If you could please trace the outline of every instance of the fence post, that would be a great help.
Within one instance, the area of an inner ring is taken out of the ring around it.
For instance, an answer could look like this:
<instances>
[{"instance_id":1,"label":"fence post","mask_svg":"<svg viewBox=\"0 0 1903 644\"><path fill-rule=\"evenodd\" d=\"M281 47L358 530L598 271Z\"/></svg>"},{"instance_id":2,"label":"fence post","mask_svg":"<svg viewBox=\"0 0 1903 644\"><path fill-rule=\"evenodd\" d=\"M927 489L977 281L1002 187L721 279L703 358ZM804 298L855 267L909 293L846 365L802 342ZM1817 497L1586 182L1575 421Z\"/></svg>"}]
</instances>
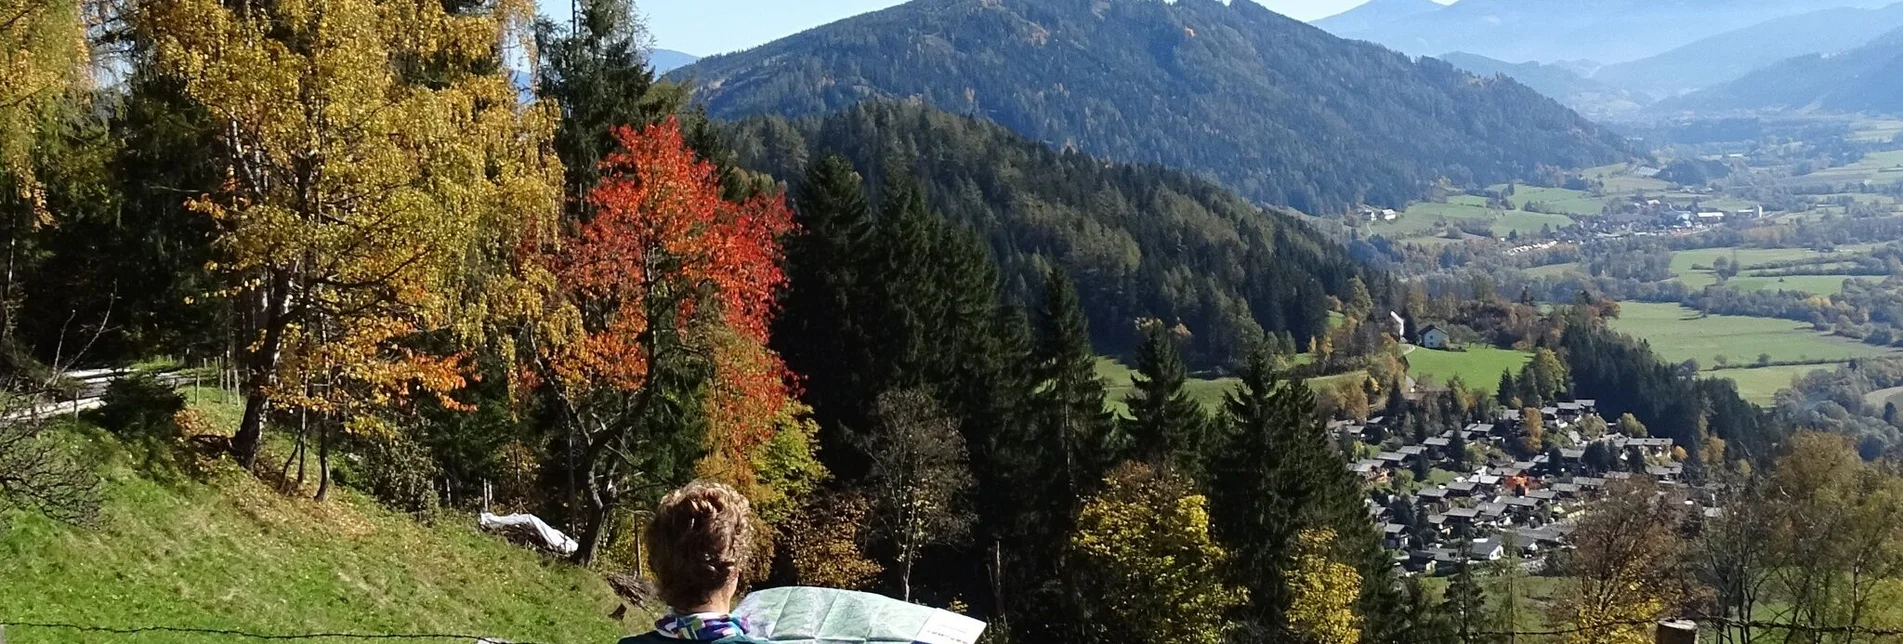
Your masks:
<instances>
[{"instance_id":1,"label":"fence post","mask_svg":"<svg viewBox=\"0 0 1903 644\"><path fill-rule=\"evenodd\" d=\"M1668 620L1659 622L1656 633L1656 644L1697 644L1699 637L1697 623L1687 620Z\"/></svg>"}]
</instances>

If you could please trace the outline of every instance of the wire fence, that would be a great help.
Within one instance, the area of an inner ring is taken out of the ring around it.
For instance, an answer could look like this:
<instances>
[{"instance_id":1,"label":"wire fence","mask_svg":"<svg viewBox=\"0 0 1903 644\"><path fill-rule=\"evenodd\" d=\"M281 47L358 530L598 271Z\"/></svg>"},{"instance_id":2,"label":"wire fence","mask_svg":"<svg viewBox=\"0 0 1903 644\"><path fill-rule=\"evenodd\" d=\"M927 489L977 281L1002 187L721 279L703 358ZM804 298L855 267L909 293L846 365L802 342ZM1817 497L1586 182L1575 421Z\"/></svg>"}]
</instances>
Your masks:
<instances>
[{"instance_id":1,"label":"wire fence","mask_svg":"<svg viewBox=\"0 0 1903 644\"><path fill-rule=\"evenodd\" d=\"M0 621L0 644L6 644L5 636L10 628L17 632L34 629L122 636L129 637L156 634L180 634L248 640L273 641L390 641L456 642L470 644L544 644L529 640L518 640L485 635L446 633L315 632L311 633L264 633L235 629L168 626L110 626L77 624L56 622Z\"/></svg>"}]
</instances>

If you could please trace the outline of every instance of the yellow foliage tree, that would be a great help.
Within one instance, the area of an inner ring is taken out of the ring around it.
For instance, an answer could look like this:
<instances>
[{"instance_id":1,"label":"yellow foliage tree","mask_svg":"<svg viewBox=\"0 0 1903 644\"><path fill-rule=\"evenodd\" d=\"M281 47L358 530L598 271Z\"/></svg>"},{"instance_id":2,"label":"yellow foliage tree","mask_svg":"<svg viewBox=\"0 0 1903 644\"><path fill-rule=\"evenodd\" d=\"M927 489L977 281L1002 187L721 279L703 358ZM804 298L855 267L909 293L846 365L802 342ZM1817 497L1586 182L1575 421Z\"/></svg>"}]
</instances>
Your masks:
<instances>
[{"instance_id":1,"label":"yellow foliage tree","mask_svg":"<svg viewBox=\"0 0 1903 644\"><path fill-rule=\"evenodd\" d=\"M17 249L24 238L53 221L45 206L45 196L34 169L33 147L41 125L49 121L83 83L87 48L77 0L0 0L0 226L4 226L6 263L0 273L0 341L10 338L17 293L15 282Z\"/></svg>"},{"instance_id":2,"label":"yellow foliage tree","mask_svg":"<svg viewBox=\"0 0 1903 644\"><path fill-rule=\"evenodd\" d=\"M1652 640L1651 624L1690 595L1677 563L1682 560L1685 544L1678 534L1683 504L1670 496L1662 497L1655 484L1639 481L1619 485L1581 520L1573 536L1576 548L1572 569L1572 587L1558 607L1556 618L1579 629L1565 641L1580 644L1649 644Z\"/></svg>"},{"instance_id":3,"label":"yellow foliage tree","mask_svg":"<svg viewBox=\"0 0 1903 644\"><path fill-rule=\"evenodd\" d=\"M1138 463L1125 463L1106 477L1103 490L1084 504L1069 543L1087 602L1099 612L1093 622L1114 639L1168 641L1214 644L1223 640L1225 631L1218 616L1245 600L1245 591L1223 584L1229 555L1211 539L1206 499L1182 476Z\"/></svg>"},{"instance_id":4,"label":"yellow foliage tree","mask_svg":"<svg viewBox=\"0 0 1903 644\"><path fill-rule=\"evenodd\" d=\"M1300 534L1295 552L1295 565L1288 579L1291 602L1287 616L1287 627L1295 639L1306 644L1357 644L1360 640L1360 624L1353 608L1360 592L1361 578L1355 568L1335 560L1331 555L1336 537L1331 529L1311 529Z\"/></svg>"},{"instance_id":5,"label":"yellow foliage tree","mask_svg":"<svg viewBox=\"0 0 1903 644\"><path fill-rule=\"evenodd\" d=\"M526 35L534 6L526 0L504 0L467 12L450 13L437 0L283 0L267 3L170 0L136 3L133 24L152 44L156 68L181 80L186 94L222 124L221 140L228 176L222 190L190 204L218 222L222 260L212 267L227 277L229 287L217 293L238 305L246 408L233 449L247 465L254 459L266 416L276 407L310 411L322 427L361 432L389 431L374 410L456 390L465 383L461 349L481 339L486 321L533 311L534 291L508 271L520 242L533 229L552 225L560 203L561 168L551 151L552 112L541 105L524 105L501 62L507 44Z\"/></svg>"},{"instance_id":6,"label":"yellow foliage tree","mask_svg":"<svg viewBox=\"0 0 1903 644\"><path fill-rule=\"evenodd\" d=\"M854 589L864 588L875 582L884 568L864 555L861 542L866 538L865 527L871 522L872 500L862 495L835 494L812 501L801 511L788 518L780 528L781 551L785 553L796 583L802 585Z\"/></svg>"}]
</instances>

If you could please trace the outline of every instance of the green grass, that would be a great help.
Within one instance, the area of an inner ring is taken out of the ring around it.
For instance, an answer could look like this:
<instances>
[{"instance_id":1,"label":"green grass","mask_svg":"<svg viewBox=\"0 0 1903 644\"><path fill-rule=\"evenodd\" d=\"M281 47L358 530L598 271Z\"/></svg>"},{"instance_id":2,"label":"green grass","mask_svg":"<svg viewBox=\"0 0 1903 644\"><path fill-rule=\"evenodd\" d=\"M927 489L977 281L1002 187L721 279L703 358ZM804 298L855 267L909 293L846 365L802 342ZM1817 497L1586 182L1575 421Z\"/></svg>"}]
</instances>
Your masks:
<instances>
[{"instance_id":1,"label":"green grass","mask_svg":"<svg viewBox=\"0 0 1903 644\"><path fill-rule=\"evenodd\" d=\"M1132 378L1136 373L1134 369L1113 358L1100 357L1096 364L1096 374L1106 385L1106 406L1120 414L1127 416L1128 410L1125 399L1133 389ZM1235 378L1205 379L1192 377L1185 385L1185 390L1196 400L1210 410L1220 409L1224 395L1241 382Z\"/></svg>"},{"instance_id":2,"label":"green grass","mask_svg":"<svg viewBox=\"0 0 1903 644\"><path fill-rule=\"evenodd\" d=\"M1867 181L1882 184L1895 183L1903 180L1903 149L1871 153L1857 162L1843 166L1819 171L1804 176L1792 177L1786 180L1788 184L1795 185L1818 183L1850 183Z\"/></svg>"},{"instance_id":3,"label":"green grass","mask_svg":"<svg viewBox=\"0 0 1903 644\"><path fill-rule=\"evenodd\" d=\"M1737 385L1740 395L1748 401L1764 405L1774 402L1776 392L1789 388L1794 379L1816 370L1831 371L1843 364L1831 364L1777 366L1745 369L1728 369L1705 372L1703 376L1730 379Z\"/></svg>"},{"instance_id":4,"label":"green grass","mask_svg":"<svg viewBox=\"0 0 1903 644\"><path fill-rule=\"evenodd\" d=\"M1568 263L1556 264L1531 268L1524 271L1525 274L1532 277L1558 277L1563 275L1569 271L1577 271L1582 269L1578 262L1570 262Z\"/></svg>"},{"instance_id":5,"label":"green grass","mask_svg":"<svg viewBox=\"0 0 1903 644\"><path fill-rule=\"evenodd\" d=\"M1528 204L1536 202L1543 204L1543 210L1563 213L1569 215L1586 217L1601 215L1604 209L1605 199L1593 197L1590 193L1571 189L1522 186L1517 186L1511 200L1518 208L1525 209Z\"/></svg>"},{"instance_id":6,"label":"green grass","mask_svg":"<svg viewBox=\"0 0 1903 644\"><path fill-rule=\"evenodd\" d=\"M1832 257L1851 258L1864 246L1839 248L1836 253L1820 253L1804 248L1744 248L1732 247L1697 249L1674 252L1670 268L1680 281L1693 288L1701 288L1716 283L1717 276L1708 269L1718 258L1723 257L1748 266L1769 262ZM1693 266L1704 266L1706 269L1694 269Z\"/></svg>"},{"instance_id":7,"label":"green grass","mask_svg":"<svg viewBox=\"0 0 1903 644\"><path fill-rule=\"evenodd\" d=\"M1501 372L1509 370L1517 372L1531 359L1531 353L1488 347L1472 347L1465 351L1441 351L1423 348L1417 348L1406 355L1410 374L1418 378L1429 376L1437 383L1443 385L1458 376L1472 388L1490 391L1497 385Z\"/></svg>"},{"instance_id":8,"label":"green grass","mask_svg":"<svg viewBox=\"0 0 1903 644\"><path fill-rule=\"evenodd\" d=\"M1799 275L1795 276L1765 277L1751 277L1743 276L1735 277L1727 282L1728 286L1742 292L1752 292L1770 290L1782 290L1797 291L1815 295L1833 295L1841 292L1846 281L1853 277L1837 275Z\"/></svg>"},{"instance_id":9,"label":"green grass","mask_svg":"<svg viewBox=\"0 0 1903 644\"><path fill-rule=\"evenodd\" d=\"M1491 229L1494 235L1503 237L1515 232L1522 236L1541 233L1545 228L1558 230L1572 224L1573 220L1568 216L1515 211L1509 211L1492 222Z\"/></svg>"},{"instance_id":10,"label":"green grass","mask_svg":"<svg viewBox=\"0 0 1903 644\"><path fill-rule=\"evenodd\" d=\"M130 448L96 430L77 429L74 440L104 458L105 502L102 524L90 529L56 524L36 515L13 514L10 529L0 533L0 619L127 627L156 625L240 630L264 633L352 632L448 632L550 642L606 642L642 628L640 610L623 623L608 617L620 602L597 574L523 550L473 528L473 516L446 511L433 526L420 524L347 489L335 489L328 503L283 495L226 461L168 460L173 448ZM17 627L5 632L9 644L62 643L222 644L233 639L200 635L151 633L130 637Z\"/></svg>"},{"instance_id":11,"label":"green grass","mask_svg":"<svg viewBox=\"0 0 1903 644\"><path fill-rule=\"evenodd\" d=\"M1863 399L1866 404L1880 409L1885 403L1895 403L1903 407L1903 386L1868 392Z\"/></svg>"},{"instance_id":12,"label":"green grass","mask_svg":"<svg viewBox=\"0 0 1903 644\"><path fill-rule=\"evenodd\" d=\"M1887 349L1815 332L1806 324L1788 320L1757 317L1715 315L1700 319L1697 312L1674 304L1622 302L1620 317L1612 323L1614 329L1648 341L1660 356L1670 361L1697 360L1702 366L1712 366L1721 355L1738 364L1753 362L1761 352L1778 361L1813 360L1845 360L1891 353Z\"/></svg>"},{"instance_id":13,"label":"green grass","mask_svg":"<svg viewBox=\"0 0 1903 644\"><path fill-rule=\"evenodd\" d=\"M1522 236L1539 233L1546 226L1557 230L1574 222L1568 216L1526 212L1517 210L1496 210L1487 208L1485 198L1463 195L1448 197L1447 203L1427 202L1412 204L1396 221L1375 223L1368 226L1369 232L1393 239L1421 238L1428 235L1437 227L1443 224L1452 225L1462 221L1488 222L1492 235L1503 237L1516 232ZM1593 213L1599 212L1595 206Z\"/></svg>"}]
</instances>

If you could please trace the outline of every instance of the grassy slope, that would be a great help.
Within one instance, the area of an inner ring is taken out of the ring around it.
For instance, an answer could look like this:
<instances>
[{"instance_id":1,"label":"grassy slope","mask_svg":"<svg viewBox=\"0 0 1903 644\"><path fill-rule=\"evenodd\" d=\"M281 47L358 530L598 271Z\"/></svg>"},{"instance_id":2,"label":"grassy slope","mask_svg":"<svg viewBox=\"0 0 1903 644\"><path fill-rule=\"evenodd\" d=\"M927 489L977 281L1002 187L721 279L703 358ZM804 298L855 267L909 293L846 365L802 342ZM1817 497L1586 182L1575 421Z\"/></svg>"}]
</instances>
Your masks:
<instances>
[{"instance_id":1,"label":"grassy slope","mask_svg":"<svg viewBox=\"0 0 1903 644\"><path fill-rule=\"evenodd\" d=\"M445 512L433 527L419 524L348 490L337 491L328 504L284 496L227 462L175 464L146 450L128 448L97 431L81 429L76 434L105 459L107 501L103 525L94 531L53 524L37 516L13 515L11 529L0 535L0 618L119 626L158 625L240 629L258 632L454 632L547 642L607 642L639 627L608 618L620 602L596 574L522 550L474 529L472 515ZM12 643L91 642L119 644L136 640L14 627L5 634ZM229 642L230 638L176 634L146 634L135 641L161 643Z\"/></svg>"},{"instance_id":2,"label":"grassy slope","mask_svg":"<svg viewBox=\"0 0 1903 644\"><path fill-rule=\"evenodd\" d=\"M1673 253L1671 269L1681 282L1694 288L1701 288L1716 283L1716 275L1707 269L1693 269L1694 265L1709 267L1720 257L1733 258L1746 267L1768 262L1829 257L1850 258L1870 246L1845 246L1834 253L1822 253L1800 248L1714 248L1680 251ZM1743 274L1733 280L1741 289L1750 290L1774 284L1777 278L1756 278ZM1792 290L1831 287L1829 280L1800 281L1798 286L1786 285L1777 287ZM1841 290L1841 278L1835 282L1835 290ZM1760 280L1751 283L1745 280Z\"/></svg>"},{"instance_id":3,"label":"grassy slope","mask_svg":"<svg viewBox=\"0 0 1903 644\"><path fill-rule=\"evenodd\" d=\"M1435 383L1444 385L1457 375L1472 388L1491 392L1497 384L1501 373L1508 370L1517 371L1532 358L1530 353L1487 347L1474 347L1464 351L1440 351L1418 348L1407 354L1410 373L1416 377L1431 376Z\"/></svg>"},{"instance_id":4,"label":"grassy slope","mask_svg":"<svg viewBox=\"0 0 1903 644\"><path fill-rule=\"evenodd\" d=\"M1621 317L1612 324L1616 330L1647 340L1663 359L1675 361L1692 359L1707 367L1714 365L1718 356L1724 356L1734 363L1749 363L1764 353L1779 361L1804 360L1847 360L1852 358L1888 354L1885 349L1811 331L1807 325L1787 320L1740 316L1713 316L1699 319L1696 312L1673 304L1625 302L1621 304ZM1707 375L1735 380L1745 398L1767 403L1777 390L1787 387L1791 378L1814 369L1829 369L1830 365L1717 370Z\"/></svg>"}]
</instances>

